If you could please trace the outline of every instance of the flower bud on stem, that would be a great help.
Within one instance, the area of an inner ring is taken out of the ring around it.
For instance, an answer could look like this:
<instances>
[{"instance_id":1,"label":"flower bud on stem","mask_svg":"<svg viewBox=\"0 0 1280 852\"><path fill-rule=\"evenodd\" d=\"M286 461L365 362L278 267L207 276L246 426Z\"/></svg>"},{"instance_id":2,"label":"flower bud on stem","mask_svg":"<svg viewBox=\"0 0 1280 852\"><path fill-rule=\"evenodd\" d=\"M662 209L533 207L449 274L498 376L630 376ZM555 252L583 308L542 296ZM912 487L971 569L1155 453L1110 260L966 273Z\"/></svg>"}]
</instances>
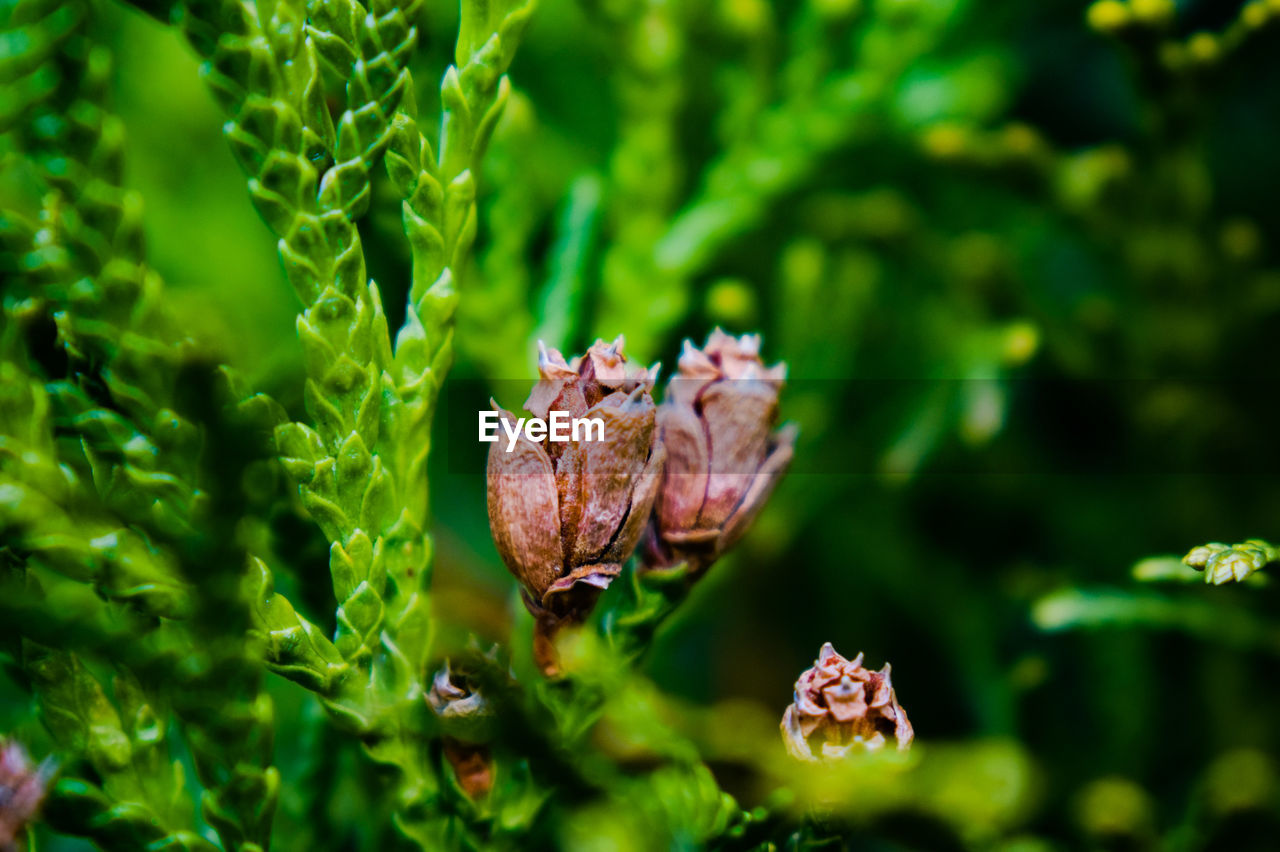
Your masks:
<instances>
[{"instance_id":1,"label":"flower bud on stem","mask_svg":"<svg viewBox=\"0 0 1280 852\"><path fill-rule=\"evenodd\" d=\"M522 584L523 601L535 618L535 660L548 677L560 674L553 640L564 626L582 623L635 549L652 509L665 454L656 424L656 407L649 393L658 372L629 364L624 356L622 337L609 344L598 340L585 355L568 362L556 350L541 349L538 366L540 378L524 405L536 416L545 419L552 410L604 421L603 440L535 441L522 434L509 451L494 443L488 459L488 512L495 545L507 566ZM499 411L506 422L513 419L509 412Z\"/></svg>"}]
</instances>

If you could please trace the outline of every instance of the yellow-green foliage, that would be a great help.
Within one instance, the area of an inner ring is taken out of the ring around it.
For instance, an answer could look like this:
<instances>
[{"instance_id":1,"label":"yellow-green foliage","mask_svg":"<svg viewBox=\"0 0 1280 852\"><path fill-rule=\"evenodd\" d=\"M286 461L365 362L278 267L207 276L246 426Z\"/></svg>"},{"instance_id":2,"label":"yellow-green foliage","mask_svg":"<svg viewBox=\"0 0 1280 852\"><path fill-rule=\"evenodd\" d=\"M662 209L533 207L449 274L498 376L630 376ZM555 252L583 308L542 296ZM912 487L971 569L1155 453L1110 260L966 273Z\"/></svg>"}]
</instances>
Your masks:
<instances>
[{"instance_id":1,"label":"yellow-green foliage","mask_svg":"<svg viewBox=\"0 0 1280 852\"><path fill-rule=\"evenodd\" d=\"M1159 848L1269 848L1277 818L1274 567L1275 490L1275 330L1280 314L1274 160L1279 5L1123 0L998 5L967 0L532 0L0 0L0 730L58 765L38 827L23 829L40 850L494 849ZM582 630L561 637L562 678L547 681L535 667L530 620L490 541L470 384L513 404L529 390L539 340L571 352L623 333L631 360L675 367L682 339L716 327L764 334L766 358L790 365L783 415L801 426L794 467L741 547L695 584L688 568L622 573ZM895 687L917 730L913 750L810 766L786 755L777 728L795 679L824 640L892 662ZM461 720L431 710L438 673L460 673L484 710Z\"/></svg>"}]
</instances>

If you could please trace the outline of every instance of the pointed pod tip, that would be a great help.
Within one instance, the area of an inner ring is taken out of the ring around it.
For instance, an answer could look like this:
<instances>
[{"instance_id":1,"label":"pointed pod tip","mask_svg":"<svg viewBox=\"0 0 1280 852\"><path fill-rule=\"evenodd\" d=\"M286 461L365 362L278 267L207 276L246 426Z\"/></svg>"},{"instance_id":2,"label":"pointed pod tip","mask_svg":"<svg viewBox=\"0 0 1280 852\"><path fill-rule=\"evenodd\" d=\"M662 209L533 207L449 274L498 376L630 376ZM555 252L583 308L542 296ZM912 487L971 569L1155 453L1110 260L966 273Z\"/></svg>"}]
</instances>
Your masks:
<instances>
[{"instance_id":1,"label":"pointed pod tip","mask_svg":"<svg viewBox=\"0 0 1280 852\"><path fill-rule=\"evenodd\" d=\"M630 408L634 406L640 406L644 404L643 397L647 396L649 388L646 383L641 381L633 390L629 392L621 408Z\"/></svg>"}]
</instances>

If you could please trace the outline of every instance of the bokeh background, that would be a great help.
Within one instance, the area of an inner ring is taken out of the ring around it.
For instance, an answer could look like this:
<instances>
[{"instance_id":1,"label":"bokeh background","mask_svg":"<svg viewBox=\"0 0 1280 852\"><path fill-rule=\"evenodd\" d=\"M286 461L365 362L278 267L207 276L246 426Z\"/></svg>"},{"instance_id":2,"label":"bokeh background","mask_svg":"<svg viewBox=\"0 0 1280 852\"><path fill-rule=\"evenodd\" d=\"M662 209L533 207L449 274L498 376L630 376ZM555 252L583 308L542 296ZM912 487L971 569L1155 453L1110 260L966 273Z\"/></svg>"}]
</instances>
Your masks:
<instances>
[{"instance_id":1,"label":"bokeh background","mask_svg":"<svg viewBox=\"0 0 1280 852\"><path fill-rule=\"evenodd\" d=\"M626 335L631 356L673 368L683 337L700 341L712 327L763 334L765 359L790 365L782 416L801 425L796 463L748 539L701 584L647 657L646 672L670 695L706 709L742 699L779 716L822 642L893 665L894 684L922 742L1016 741L1035 765L1020 829L1025 848L1276 848L1280 628L1274 584L1207 587L1160 561L1167 583L1135 579L1133 565L1203 543L1280 535L1280 459L1277 455L1280 184L1280 10L1274 2L977 2L973 0L543 0L511 73L515 91L484 168L477 261L463 282L456 381L488 383L509 408L521 402L513 383L532 378L536 339L576 352L598 336ZM149 254L185 324L300 417L302 362L293 327L297 304L227 146L194 58L175 32L134 11L103 3L99 23L116 54L115 103L127 129L127 183L143 193ZM505 641L518 611L512 583L489 540L478 448L440 439L432 482L439 543L435 609L456 630ZM409 263L392 189L375 184L374 208L360 226L370 267L388 306L402 305ZM323 535L303 518L284 516L276 532L303 577L292 597L319 622L331 610ZM414 79L432 81L447 63L457 10L427 3ZM943 834L905 843L951 849Z\"/></svg>"}]
</instances>

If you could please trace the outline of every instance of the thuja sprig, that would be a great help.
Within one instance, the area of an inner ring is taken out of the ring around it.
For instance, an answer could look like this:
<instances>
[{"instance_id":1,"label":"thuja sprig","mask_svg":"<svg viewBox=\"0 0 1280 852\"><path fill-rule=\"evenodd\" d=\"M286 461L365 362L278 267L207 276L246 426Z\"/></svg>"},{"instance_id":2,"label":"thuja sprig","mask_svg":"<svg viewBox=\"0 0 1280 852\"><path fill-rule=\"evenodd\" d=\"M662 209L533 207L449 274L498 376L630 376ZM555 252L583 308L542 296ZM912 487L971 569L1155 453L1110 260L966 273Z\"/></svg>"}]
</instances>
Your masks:
<instances>
[{"instance_id":1,"label":"thuja sprig","mask_svg":"<svg viewBox=\"0 0 1280 852\"><path fill-rule=\"evenodd\" d=\"M206 77L219 100L233 116L225 131L240 162L251 175L250 194L263 217L277 234L286 272L305 307L298 323L308 373L303 396L315 426L282 423L276 437L286 467L298 481L304 505L331 541L339 627L336 644L345 659L367 664L378 646L383 609L384 568L374 562L374 545L388 526L384 511L395 489L377 454L382 372L389 359L389 340L376 285L366 279L360 239L353 220L368 204L368 169L384 140L386 116L402 95L406 79L383 48L380 32L352 7L329 3L309 28L301 3L277 4L272 19L261 20L262 11L233 2L195 2L186 5L184 21L191 42L206 58ZM348 70L347 106L335 132L326 103L317 45L324 45L332 75ZM397 45L414 37L397 13L385 17ZM358 56L341 37L357 42L357 28L366 38Z\"/></svg>"},{"instance_id":2,"label":"thuja sprig","mask_svg":"<svg viewBox=\"0 0 1280 852\"><path fill-rule=\"evenodd\" d=\"M79 468L109 504L118 493L109 480L114 473L137 478L141 497L164 500L147 487L159 479L172 486L176 478L157 470L153 445L117 407L149 424L157 409L153 396L131 382L141 364L154 358L156 348L141 334L112 336L115 324L145 332L147 311L135 311L145 276L138 262L138 219L119 183L119 127L99 105L110 57L91 48L81 31L86 12L82 4L68 3L55 12L45 3L18 3L8 8L11 42L22 48L6 60L6 73L24 73L49 84L40 96L20 103L22 123L11 129L11 139L24 149L34 151L38 174L47 189L38 226L9 211L2 234L13 288L5 307L5 425L6 526L15 529L29 548L63 556L53 561L80 578L101 582L110 568L123 568L128 579L141 579L127 570L147 562L147 547L133 548L134 558L119 558L121 541L99 525L92 544L79 538L72 509L80 481L71 468L62 468L52 437L52 419L58 415L70 434L84 438ZM46 335L55 321L61 345L77 369L74 378L51 385L52 393L28 377L23 339L36 325ZM180 604L172 582L132 583L143 605L174 615ZM115 454L119 469L94 468L96 455ZM86 384L108 405L87 398ZM126 544L137 544L127 530L119 530Z\"/></svg>"},{"instance_id":3,"label":"thuja sprig","mask_svg":"<svg viewBox=\"0 0 1280 852\"><path fill-rule=\"evenodd\" d=\"M475 171L510 90L505 75L532 4L464 2L456 53L441 86L443 117L435 148L419 127L412 81L405 66L417 37L411 22L417 4L330 2L251 7L232 0L191 0L181 17L190 41L205 58L205 76L231 118L226 133L248 174L253 203L276 234L285 271L304 305L298 324L307 372L304 397L311 424L282 423L275 432L282 461L298 483L303 503L330 541L330 570L338 605L332 645L277 592L264 565L259 562L258 622L275 669L326 696L328 708L364 735L370 754L401 769L398 809L404 830L426 843L432 834L423 806L436 788L425 752L423 673L431 634L426 597L432 543L427 535L426 461L432 413L451 357L455 285L475 237ZM366 275L356 220L370 204L369 169L385 151L390 178L404 197L402 213L414 263L404 324L392 343L378 288ZM343 114L332 122L327 103L342 83Z\"/></svg>"},{"instance_id":4,"label":"thuja sprig","mask_svg":"<svg viewBox=\"0 0 1280 852\"><path fill-rule=\"evenodd\" d=\"M188 611L189 588L178 575L172 558L129 525L141 524L175 534L186 529L195 498L190 457L197 431L172 408L175 368L189 353L189 346L168 327L159 306L159 278L146 267L142 251L139 198L121 186L122 126L103 105L112 57L85 35L86 5L72 1L52 10L47 3L25 2L6 7L15 52L6 58L5 73L21 73L46 84L17 111L23 121L10 129L10 140L31 153L45 192L37 224L10 210L1 229L11 292L5 307L6 417L3 440L6 449L4 514L6 532L15 535L22 551L79 580L93 583L100 593L154 615L177 617ZM52 337L55 330L66 364L47 365L48 385L29 377L23 338Z\"/></svg>"},{"instance_id":5,"label":"thuja sprig","mask_svg":"<svg viewBox=\"0 0 1280 852\"><path fill-rule=\"evenodd\" d=\"M144 263L140 198L122 186L123 127L103 105L112 67L110 52L92 43L83 32L87 6L72 1L51 12L42 2L22 2L9 8L20 50L7 60L7 73L26 71L28 77L51 82L41 98L22 104L22 122L11 130L13 140L31 156L46 190L37 226L25 225L11 212L5 240L16 257L15 284L27 286L56 325L58 338L70 362L67 378L50 385L50 399L59 428L82 445L80 466L107 505L127 519L159 523L171 529L184 525L194 497L188 460L196 431L173 412L173 367L187 356L189 345L167 324L160 306L160 280Z\"/></svg>"},{"instance_id":6,"label":"thuja sprig","mask_svg":"<svg viewBox=\"0 0 1280 852\"><path fill-rule=\"evenodd\" d=\"M429 425L442 382L453 357L452 329L457 302L456 288L471 251L476 229L476 183L479 166L511 90L506 74L534 4L530 2L483 3L470 0L463 3L454 64L445 72L440 89L442 110L436 150L418 124L416 104L410 97L395 118L395 128L387 158L387 171L403 197L402 218L411 249L412 275L405 321L396 338L392 379L397 393L394 440L398 447L397 470L405 483L404 505L411 518L424 519L427 513L426 460L430 448Z\"/></svg>"},{"instance_id":7,"label":"thuja sprig","mask_svg":"<svg viewBox=\"0 0 1280 852\"><path fill-rule=\"evenodd\" d=\"M476 225L475 188L480 162L511 92L505 73L515 55L522 31L534 9L532 2L483 3L469 0L463 3L454 64L447 69L440 86L441 116L437 147L433 147L418 119L416 102L408 97L396 117L387 162L389 175L403 197L402 215L412 251L413 267L408 316L397 340L397 364L402 370L429 365L421 357L438 354L440 344L402 351L419 325L428 337L452 320L453 302L450 296L474 241ZM413 382L419 376L401 372L402 382ZM401 363L402 354L411 357Z\"/></svg>"},{"instance_id":8,"label":"thuja sprig","mask_svg":"<svg viewBox=\"0 0 1280 852\"><path fill-rule=\"evenodd\" d=\"M382 30L359 6L328 4L307 26L307 10L298 3L276 5L272 16L233 1L187 3L183 21L190 41L206 59L205 75L223 107L233 116L225 131L242 165L250 175L249 192L265 221L281 237L278 245L287 276L305 307L297 322L307 373L303 396L314 426L283 422L276 427L276 442L283 464L297 482L303 504L331 542L330 565L337 602L337 631L332 644L275 590L273 578L260 559L250 564L257 577L256 625L275 671L320 692L345 726L387 738L413 719L413 698L422 692L417 673L384 630L389 561L424 563L421 535L395 535L396 485L379 449L385 372L391 360L390 340L377 286L367 278L355 219L368 204L368 170L385 142L385 120L409 86L401 65L415 36L396 9L384 9ZM348 62L347 108L334 128L329 116L318 44L323 44L332 77ZM414 787L422 787L420 763L407 751L397 761Z\"/></svg>"},{"instance_id":9,"label":"thuja sprig","mask_svg":"<svg viewBox=\"0 0 1280 852\"><path fill-rule=\"evenodd\" d=\"M192 589L179 577L171 555L153 545L106 510L72 469L60 462L53 438L49 399L43 384L30 378L14 359L0 362L0 510L0 530L21 555L38 557L42 564L74 580L89 583L102 595L154 616L181 617L187 613ZM7 332L18 326L10 316Z\"/></svg>"},{"instance_id":10,"label":"thuja sprig","mask_svg":"<svg viewBox=\"0 0 1280 852\"><path fill-rule=\"evenodd\" d=\"M139 634L163 629L167 622L154 616L183 617L165 633L189 650L180 677L147 684L153 695L168 699L190 747L201 779L205 819L218 831L224 849L262 850L268 843L279 777L271 766L271 702L261 691L261 653L244 642L251 612L239 586L246 555L236 536L239 481L254 443L229 432L214 405L212 368L193 364L193 346L166 324L159 304L160 280L144 263L138 197L123 188L121 178L122 126L103 104L111 56L77 29L55 39L28 38L29 62L53 68L54 89L31 106L29 120L14 132L19 145L33 153L45 190L40 230L19 225L5 229L6 252L20 255L19 290L29 298L6 304L5 345L8 372L51 372L48 385L16 375L19 400L31 416L27 423L5 423L5 441L18 463L6 463L5 533L16 545L17 571L65 565L70 542L86 543L70 556L84 564L71 578L93 583L98 593L148 617L131 623ZM26 643L21 655L55 734L82 723L94 736L63 738L72 751L116 748L85 670L67 652ZM147 792L112 783L89 797L80 828L128 849L158 841L174 833L112 799L117 788L134 799ZM36 364L21 341L50 317L57 330L68 378L57 379L58 365ZM32 11L19 17L37 31L49 22ZM139 706L120 688L116 699L134 717ZM84 3L79 6L76 28L86 19ZM154 760L134 772L155 771ZM67 437L55 444L53 427Z\"/></svg>"},{"instance_id":11,"label":"thuja sprig","mask_svg":"<svg viewBox=\"0 0 1280 852\"><path fill-rule=\"evenodd\" d=\"M446 69L440 89L442 114L435 150L416 120L417 106L411 87L394 119L386 160L387 171L402 196L402 221L411 249L412 271L404 323L398 332L384 379L388 392L384 397L387 457L399 488L394 529L388 547L388 571L396 579L388 614L401 652L419 677L426 662L429 640L426 590L430 579L431 541L424 531L428 516L427 463L431 423L442 383L453 358L453 326L457 301L455 286L469 257L476 229L475 183L480 162L510 92L506 75L533 3L485 3L468 0L462 6L454 65Z\"/></svg>"},{"instance_id":12,"label":"thuja sprig","mask_svg":"<svg viewBox=\"0 0 1280 852\"><path fill-rule=\"evenodd\" d=\"M43 719L60 747L70 753L83 755L99 782L65 776L56 784L46 809L48 818L62 830L94 839L102 848L124 852L163 843L165 848L195 852L212 852L219 848L195 832L187 792L183 789L181 764L170 762L164 724L132 678L123 675L115 678L113 693L119 708L108 697L101 684L74 654L27 643L23 662L37 696Z\"/></svg>"},{"instance_id":13,"label":"thuja sprig","mask_svg":"<svg viewBox=\"0 0 1280 852\"><path fill-rule=\"evenodd\" d=\"M1259 539L1251 539L1239 544L1231 545L1215 542L1193 548L1183 559L1184 564L1203 572L1205 583L1219 585L1233 581L1244 581L1257 572L1269 566L1280 562L1280 548Z\"/></svg>"},{"instance_id":14,"label":"thuja sprig","mask_svg":"<svg viewBox=\"0 0 1280 852\"><path fill-rule=\"evenodd\" d=\"M233 115L227 134L251 178L250 192L267 222L281 235L280 251L290 278L306 307L298 323L308 370L305 401L316 426L286 424L277 431L281 455L300 483L304 504L332 542L331 571L339 604L337 646L347 660L370 666L376 651L397 664L395 678L417 682L427 643L424 597L431 547L424 533L426 510L425 464L431 411L452 354L449 329L456 300L451 284L475 234L474 171L506 97L505 72L531 5L463 4L456 65L445 74L439 156L418 129L411 80L403 66L417 33L405 23L413 10L375 3L370 13L359 3L280 4L271 20L235 2L192 2L184 20L192 43L207 57L206 73L218 98ZM389 172L406 199L402 208L415 262L406 322L392 347L377 287L367 280L354 220L368 206L368 167L390 143ZM326 76L344 78L347 107L333 130L324 101L326 80Z\"/></svg>"},{"instance_id":15,"label":"thuja sprig","mask_svg":"<svg viewBox=\"0 0 1280 852\"><path fill-rule=\"evenodd\" d=\"M94 837L109 848L129 849L163 840L179 848L211 848L173 815L175 806L190 801L175 792L172 769L157 763L165 753L164 743L145 731L124 738L111 731L123 725L164 726L146 706L159 698L179 719L203 785L204 818L217 829L225 849L266 849L279 780L271 764L272 702L260 691L261 655L254 643L244 644L250 613L239 582L245 555L235 533L240 481L248 456L234 448L254 448L254 443L220 425L223 415L197 409L187 415L202 425L215 457L208 456L201 477L207 497L195 521L200 532L173 537L154 527L148 534L166 542L185 586L183 621L158 620L133 608L115 609L81 584L65 580L51 592L39 578L57 547L24 547L29 538L18 536L6 568L6 621L21 631L17 657L38 698L48 726L66 752L87 757L103 786L71 778L59 785L60 826ZM100 654L105 647L120 673L115 690L118 714L93 675L68 648ZM211 387L209 369L185 370L180 382L197 398L222 399ZM131 605L136 594L113 595L98 582L96 588ZM61 536L71 541L86 532L79 528ZM134 673L147 692L131 688ZM28 398L38 399L36 384ZM15 522L8 511L5 526Z\"/></svg>"},{"instance_id":16,"label":"thuja sprig","mask_svg":"<svg viewBox=\"0 0 1280 852\"><path fill-rule=\"evenodd\" d=\"M149 623L145 617L105 602L85 586L50 575L35 559L6 574L0 619L21 638L16 658L39 701L47 725L65 754L85 758L96 778L93 782L68 773L54 790L49 816L60 830L92 837L105 848L128 850L151 844L197 849L218 849L193 832L182 764L170 760L164 734L169 713L175 717L191 751L203 788L201 795L205 820L217 830L224 849L266 849L280 779L271 766L272 702L260 690L262 662L260 644L244 641L249 610L238 579L244 553L229 527L238 522L218 494L238 499L239 488L213 485L211 505L225 520L200 519L201 535L173 544L188 578L199 578L199 593L193 593L194 611L187 620ZM104 684L78 657L108 658L116 673L109 698ZM238 483L245 467L222 451L211 464L225 463L226 483ZM240 436L213 427L209 434L222 446L254 446ZM193 381L202 392L209 386Z\"/></svg>"}]
</instances>

